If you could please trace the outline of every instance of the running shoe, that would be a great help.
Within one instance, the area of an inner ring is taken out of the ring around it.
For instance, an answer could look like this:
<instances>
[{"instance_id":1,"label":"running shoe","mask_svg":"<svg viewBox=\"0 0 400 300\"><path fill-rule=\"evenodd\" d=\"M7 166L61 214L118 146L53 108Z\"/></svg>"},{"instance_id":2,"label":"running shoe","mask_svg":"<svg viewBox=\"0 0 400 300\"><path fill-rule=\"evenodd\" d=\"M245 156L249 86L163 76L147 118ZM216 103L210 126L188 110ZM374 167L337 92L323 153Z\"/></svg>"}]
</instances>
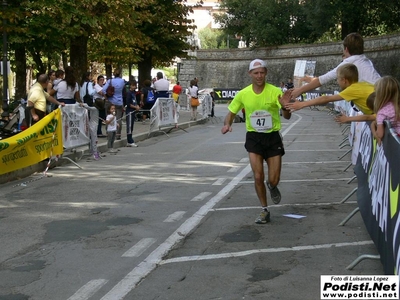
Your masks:
<instances>
[{"instance_id":1,"label":"running shoe","mask_svg":"<svg viewBox=\"0 0 400 300\"><path fill-rule=\"evenodd\" d=\"M258 217L255 221L256 224L265 224L270 222L270 212L263 209L259 216Z\"/></svg>"},{"instance_id":2,"label":"running shoe","mask_svg":"<svg viewBox=\"0 0 400 300\"><path fill-rule=\"evenodd\" d=\"M267 182L268 189L269 189L272 200L275 203L273 204L277 204L280 203L281 199L281 194L277 186L273 187L268 183Z\"/></svg>"}]
</instances>

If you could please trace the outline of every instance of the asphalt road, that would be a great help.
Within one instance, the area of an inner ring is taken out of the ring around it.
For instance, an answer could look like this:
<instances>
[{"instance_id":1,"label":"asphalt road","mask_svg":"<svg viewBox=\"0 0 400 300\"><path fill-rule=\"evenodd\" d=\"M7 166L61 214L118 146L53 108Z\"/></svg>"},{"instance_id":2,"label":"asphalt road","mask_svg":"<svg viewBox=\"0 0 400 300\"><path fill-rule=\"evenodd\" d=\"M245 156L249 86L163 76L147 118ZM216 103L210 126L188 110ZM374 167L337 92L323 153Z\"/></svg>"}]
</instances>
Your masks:
<instances>
[{"instance_id":1,"label":"asphalt road","mask_svg":"<svg viewBox=\"0 0 400 300\"><path fill-rule=\"evenodd\" d=\"M360 214L356 214L345 226L337 226L357 205L355 195L341 205L340 201L357 186L357 180L347 183L353 176L352 168L345 170L350 160L350 154L339 160L348 148L338 149L343 137L340 128L325 111L304 110L296 113L290 121L284 121L282 130L286 152L284 157L280 187L283 201L278 205L270 205L272 223L260 225L253 223L260 210L254 190L247 154L244 148L245 128L243 123L234 124L233 132L225 135L220 134L222 123L210 122L193 126L183 131L177 131L138 142L139 148L120 148L116 155L108 155L99 161L82 159L78 162L82 169L70 164L57 167L49 172L50 177L33 176L19 181L1 185L0 208L0 300L11 300L156 299L320 299L320 276L353 274L376 275L384 273L380 261L364 260L351 271L345 268L361 254L378 254L365 228ZM225 115L226 107L218 104L216 114L220 116ZM287 215L302 216L298 219Z\"/></svg>"}]
</instances>

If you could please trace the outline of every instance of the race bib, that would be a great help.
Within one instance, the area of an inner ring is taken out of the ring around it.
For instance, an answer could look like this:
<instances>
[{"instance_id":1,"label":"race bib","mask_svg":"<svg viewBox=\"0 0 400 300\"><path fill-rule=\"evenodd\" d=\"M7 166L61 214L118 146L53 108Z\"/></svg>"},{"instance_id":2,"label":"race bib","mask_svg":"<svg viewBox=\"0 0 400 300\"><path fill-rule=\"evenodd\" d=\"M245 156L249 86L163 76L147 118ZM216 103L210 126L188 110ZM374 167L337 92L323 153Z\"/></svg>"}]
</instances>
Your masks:
<instances>
[{"instance_id":1,"label":"race bib","mask_svg":"<svg viewBox=\"0 0 400 300\"><path fill-rule=\"evenodd\" d=\"M260 110L253 112L250 116L250 122L252 127L258 132L264 132L268 130L272 129L272 118L271 114L267 111L261 110Z\"/></svg>"}]
</instances>

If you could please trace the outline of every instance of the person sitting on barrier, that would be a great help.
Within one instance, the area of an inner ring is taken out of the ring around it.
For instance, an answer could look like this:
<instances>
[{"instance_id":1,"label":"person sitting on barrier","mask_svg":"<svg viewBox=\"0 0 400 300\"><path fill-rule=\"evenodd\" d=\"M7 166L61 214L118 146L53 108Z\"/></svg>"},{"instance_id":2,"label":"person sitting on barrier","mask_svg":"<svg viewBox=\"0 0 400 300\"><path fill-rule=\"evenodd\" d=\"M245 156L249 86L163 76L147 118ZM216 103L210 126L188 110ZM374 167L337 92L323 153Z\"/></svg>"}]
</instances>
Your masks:
<instances>
[{"instance_id":1,"label":"person sitting on barrier","mask_svg":"<svg viewBox=\"0 0 400 300\"><path fill-rule=\"evenodd\" d=\"M115 153L118 151L114 148L114 144L116 137L117 129L119 125L116 118L116 108L114 104L110 104L107 109L106 126L108 141L108 152L111 153Z\"/></svg>"},{"instance_id":2,"label":"person sitting on barrier","mask_svg":"<svg viewBox=\"0 0 400 300\"><path fill-rule=\"evenodd\" d=\"M374 121L376 116L375 114L370 115L366 115L362 114L363 115L352 116L340 115L336 117L335 116L335 121L342 124L344 123L357 122ZM374 111L374 105L375 97L376 93L374 92L367 97L367 103L366 101L368 108L372 111Z\"/></svg>"},{"instance_id":3,"label":"person sitting on barrier","mask_svg":"<svg viewBox=\"0 0 400 300\"><path fill-rule=\"evenodd\" d=\"M400 91L400 87L399 83L395 77L389 76L384 76L375 83L376 96L374 104L374 110L376 114L376 121L371 123L371 130L375 138L379 144L384 136L384 122L385 120L389 121L392 127L399 136L400 136Z\"/></svg>"},{"instance_id":4,"label":"person sitting on barrier","mask_svg":"<svg viewBox=\"0 0 400 300\"><path fill-rule=\"evenodd\" d=\"M358 72L357 67L353 64L343 64L337 70L337 81L342 91L338 94L321 96L311 100L302 102L297 100L293 102L287 103L285 107L293 111L299 110L306 107L318 105L323 105L331 102L344 100L353 102L362 113L366 115L372 115L373 111L367 106L367 97L374 91L374 87L372 84L365 82L358 82Z\"/></svg>"},{"instance_id":5,"label":"person sitting on barrier","mask_svg":"<svg viewBox=\"0 0 400 300\"><path fill-rule=\"evenodd\" d=\"M150 115L150 111L153 106L155 102L154 90L151 86L151 81L146 79L143 83L144 86L141 91L141 96L140 105L143 110L143 114L142 118L143 122L141 123L145 124L146 120Z\"/></svg>"},{"instance_id":6,"label":"person sitting on barrier","mask_svg":"<svg viewBox=\"0 0 400 300\"><path fill-rule=\"evenodd\" d=\"M127 142L127 147L138 147L138 146L134 141L132 134L133 134L133 130L135 118L135 113L140 110L140 107L137 102L136 97L136 90L137 84L136 80L132 80L130 83L130 87L128 93L127 91L126 100L126 120Z\"/></svg>"},{"instance_id":7,"label":"person sitting on barrier","mask_svg":"<svg viewBox=\"0 0 400 300\"><path fill-rule=\"evenodd\" d=\"M337 70L341 65L349 63L356 65L359 73L359 82L367 82L373 84L380 78L380 76L374 67L372 62L364 55L364 43L363 39L361 35L357 33L349 33L343 41L343 55L344 59L337 67L323 75L313 78L309 83L302 86L298 88L294 88L291 92L292 100L307 92L315 89L335 79L336 79Z\"/></svg>"},{"instance_id":8,"label":"person sitting on barrier","mask_svg":"<svg viewBox=\"0 0 400 300\"><path fill-rule=\"evenodd\" d=\"M169 82L167 79L163 78L163 73L161 72L157 72L157 79L154 83L155 95L155 99L160 98L169 98Z\"/></svg>"},{"instance_id":9,"label":"person sitting on barrier","mask_svg":"<svg viewBox=\"0 0 400 300\"><path fill-rule=\"evenodd\" d=\"M49 79L47 74L40 74L38 77L37 82L33 85L29 91L27 99L28 104L27 105L25 116L26 116L25 122L27 127L31 126L46 116L46 100L59 106L65 106L64 102L60 102L53 97L48 94L44 89L48 86Z\"/></svg>"}]
</instances>

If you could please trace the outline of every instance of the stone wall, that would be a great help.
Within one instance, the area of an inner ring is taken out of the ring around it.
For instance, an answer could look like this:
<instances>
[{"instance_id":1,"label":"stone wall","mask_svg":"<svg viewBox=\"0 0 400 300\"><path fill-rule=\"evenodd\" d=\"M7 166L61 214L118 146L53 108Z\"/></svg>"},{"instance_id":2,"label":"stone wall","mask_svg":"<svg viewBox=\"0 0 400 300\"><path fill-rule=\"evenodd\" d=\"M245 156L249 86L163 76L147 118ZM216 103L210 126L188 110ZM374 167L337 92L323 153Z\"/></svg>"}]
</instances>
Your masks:
<instances>
[{"instance_id":1,"label":"stone wall","mask_svg":"<svg viewBox=\"0 0 400 300\"><path fill-rule=\"evenodd\" d=\"M293 77L294 69L296 60L312 60L316 61L316 65L315 76L321 75L334 68L341 62L343 49L342 42L330 43L307 45L297 45L273 47L255 49L203 50L197 50L197 57L192 59L187 59L182 61L179 75L179 80L184 88L189 86L189 81L195 77L199 78L199 88L210 88L214 87L225 88L242 88L251 83L247 72L249 62L256 58L264 59L267 63L268 69L267 81L278 86L281 81L287 81L287 77ZM382 75L392 75L400 80L400 34L371 38L364 39L364 48L366 56L372 61L377 71ZM324 87L330 89L338 89L337 84L333 82Z\"/></svg>"}]
</instances>

